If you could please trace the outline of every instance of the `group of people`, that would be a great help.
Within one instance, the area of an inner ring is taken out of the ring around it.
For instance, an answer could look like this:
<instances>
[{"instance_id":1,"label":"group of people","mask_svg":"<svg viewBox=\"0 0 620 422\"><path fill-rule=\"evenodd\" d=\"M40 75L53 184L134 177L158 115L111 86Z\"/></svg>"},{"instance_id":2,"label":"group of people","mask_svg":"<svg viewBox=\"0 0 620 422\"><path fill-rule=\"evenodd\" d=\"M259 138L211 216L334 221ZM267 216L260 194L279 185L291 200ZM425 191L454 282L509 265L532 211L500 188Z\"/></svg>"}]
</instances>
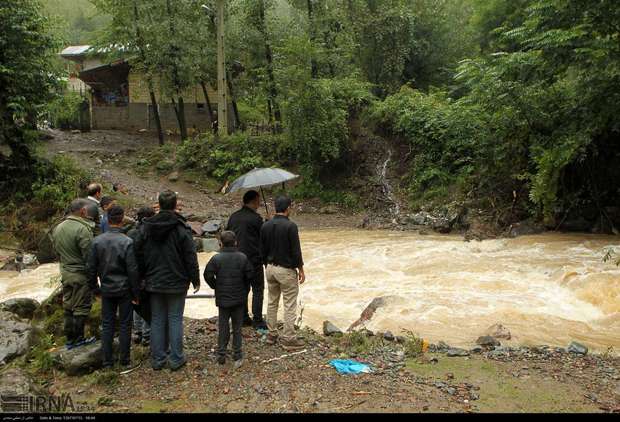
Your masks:
<instances>
[{"instance_id":1,"label":"group of people","mask_svg":"<svg viewBox=\"0 0 620 422\"><path fill-rule=\"evenodd\" d=\"M136 331L134 341L150 347L152 369L160 370L167 366L172 370L178 370L187 363L183 350L183 318L186 296L191 283L196 294L201 286L197 252L191 229L178 210L177 193L170 191L160 192L157 206L139 208L136 220L127 217L123 208L110 197L102 196L102 185L90 184L87 198L73 200L66 218L52 230L53 244L60 261L66 347L70 349L96 341L85 336L85 325L91 310L94 297L101 297L103 368L114 367L113 344L117 316L119 323L119 363L125 368L133 366L130 357L132 330ZM203 276L207 284L215 290L215 300L219 311L217 361L225 364L232 325L234 368L243 364L242 339L242 325L268 331L266 343L272 345L278 343L287 351L302 349L305 344L295 335L296 304L299 287L305 280L302 255L297 226L289 218L292 200L284 195L275 199L275 215L265 222L258 212L261 203L259 194L251 189L243 197L243 207L231 215L224 230L219 236L220 250L207 264ZM277 314L281 295L284 303L284 330L279 337ZM266 322L262 315L265 279L268 287L268 305ZM248 307L248 295L252 290L252 306Z\"/></svg>"}]
</instances>

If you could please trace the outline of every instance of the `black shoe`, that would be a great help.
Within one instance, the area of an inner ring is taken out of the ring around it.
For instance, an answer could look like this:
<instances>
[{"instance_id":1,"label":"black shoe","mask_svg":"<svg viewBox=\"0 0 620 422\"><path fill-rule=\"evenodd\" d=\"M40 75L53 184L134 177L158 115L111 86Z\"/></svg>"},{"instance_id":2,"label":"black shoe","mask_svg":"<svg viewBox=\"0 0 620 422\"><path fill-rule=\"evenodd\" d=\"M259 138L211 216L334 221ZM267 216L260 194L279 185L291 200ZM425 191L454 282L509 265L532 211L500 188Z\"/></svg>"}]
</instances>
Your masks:
<instances>
[{"instance_id":1,"label":"black shoe","mask_svg":"<svg viewBox=\"0 0 620 422\"><path fill-rule=\"evenodd\" d=\"M217 361L218 364L220 365L224 365L226 362L226 357L224 356L218 356Z\"/></svg>"},{"instance_id":2,"label":"black shoe","mask_svg":"<svg viewBox=\"0 0 620 422\"><path fill-rule=\"evenodd\" d=\"M185 366L187 362L186 359L179 364L175 366L170 365L170 370L173 371L177 371Z\"/></svg>"}]
</instances>

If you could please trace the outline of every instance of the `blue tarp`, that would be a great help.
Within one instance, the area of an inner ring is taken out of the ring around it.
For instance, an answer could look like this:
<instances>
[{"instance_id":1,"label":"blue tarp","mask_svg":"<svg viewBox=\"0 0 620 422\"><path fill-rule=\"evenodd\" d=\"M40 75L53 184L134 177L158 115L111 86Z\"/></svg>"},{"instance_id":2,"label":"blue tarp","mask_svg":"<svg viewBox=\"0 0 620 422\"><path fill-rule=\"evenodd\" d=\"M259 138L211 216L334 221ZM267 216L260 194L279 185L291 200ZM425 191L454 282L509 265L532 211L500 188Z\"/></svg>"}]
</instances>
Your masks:
<instances>
[{"instance_id":1,"label":"blue tarp","mask_svg":"<svg viewBox=\"0 0 620 422\"><path fill-rule=\"evenodd\" d=\"M343 374L352 374L367 373L371 372L370 366L359 362L354 360L344 360L334 359L329 362L331 366L332 366L336 369L338 373Z\"/></svg>"}]
</instances>

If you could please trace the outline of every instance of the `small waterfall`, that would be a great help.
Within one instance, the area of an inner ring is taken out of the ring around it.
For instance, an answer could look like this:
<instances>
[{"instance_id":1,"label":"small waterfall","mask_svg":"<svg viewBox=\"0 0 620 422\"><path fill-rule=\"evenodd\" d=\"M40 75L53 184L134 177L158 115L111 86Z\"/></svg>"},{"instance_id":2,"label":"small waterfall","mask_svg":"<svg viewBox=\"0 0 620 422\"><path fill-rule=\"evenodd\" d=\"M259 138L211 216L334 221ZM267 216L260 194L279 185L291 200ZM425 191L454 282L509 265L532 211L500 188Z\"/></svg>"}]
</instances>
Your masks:
<instances>
[{"instance_id":1,"label":"small waterfall","mask_svg":"<svg viewBox=\"0 0 620 422\"><path fill-rule=\"evenodd\" d=\"M388 149L387 157L383 163L378 166L378 171L379 181L381 185L383 195L388 202L393 203L389 210L391 215L395 218L399 217L400 213L400 206L398 202L394 197L392 187L387 177L388 166L392 158L393 153L392 149Z\"/></svg>"}]
</instances>

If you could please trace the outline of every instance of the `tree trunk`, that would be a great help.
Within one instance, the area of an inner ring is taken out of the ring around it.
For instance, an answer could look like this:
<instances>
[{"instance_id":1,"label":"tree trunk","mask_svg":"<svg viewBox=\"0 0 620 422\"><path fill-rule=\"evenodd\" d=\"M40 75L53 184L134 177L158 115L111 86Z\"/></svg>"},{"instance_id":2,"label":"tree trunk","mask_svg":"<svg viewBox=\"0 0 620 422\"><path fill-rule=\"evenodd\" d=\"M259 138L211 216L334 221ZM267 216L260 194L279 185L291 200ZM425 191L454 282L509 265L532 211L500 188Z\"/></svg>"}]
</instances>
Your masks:
<instances>
[{"instance_id":1,"label":"tree trunk","mask_svg":"<svg viewBox=\"0 0 620 422\"><path fill-rule=\"evenodd\" d=\"M206 106L209 114L210 124L214 133L217 133L217 122L216 122L212 106L209 98L208 91L206 85L204 81L200 82L203 92L203 94L205 98Z\"/></svg>"},{"instance_id":2,"label":"tree trunk","mask_svg":"<svg viewBox=\"0 0 620 422\"><path fill-rule=\"evenodd\" d=\"M182 96L178 96L178 116L181 139L182 140L188 139L188 135L185 115L184 108L184 101Z\"/></svg>"},{"instance_id":3,"label":"tree trunk","mask_svg":"<svg viewBox=\"0 0 620 422\"><path fill-rule=\"evenodd\" d=\"M232 78L228 72L227 83L230 97L233 109L234 116L235 120L235 128L241 128L241 123L238 110L237 104L234 93L232 82L231 83Z\"/></svg>"},{"instance_id":4,"label":"tree trunk","mask_svg":"<svg viewBox=\"0 0 620 422\"><path fill-rule=\"evenodd\" d=\"M275 120L276 130L278 130L281 122L281 115L279 106L276 99L277 95L277 89L273 69L273 58L271 48L268 39L268 35L266 30L264 1L260 0L259 17L259 30L263 37L265 45L265 57L267 65L268 87L268 96L271 101L271 105L273 110L273 116ZM270 121L271 123L271 116Z\"/></svg>"},{"instance_id":5,"label":"tree trunk","mask_svg":"<svg viewBox=\"0 0 620 422\"><path fill-rule=\"evenodd\" d=\"M151 104L155 120L158 135L159 145L163 145L165 140L160 118L157 100L156 99L153 86L153 80L151 75L147 68L146 75ZM146 57L144 41L138 24L139 22L139 15L136 0L133 1L134 17L134 22L136 37L136 41L140 57L143 65L146 66Z\"/></svg>"},{"instance_id":6,"label":"tree trunk","mask_svg":"<svg viewBox=\"0 0 620 422\"><path fill-rule=\"evenodd\" d=\"M314 12L312 2L314 0L307 0L307 7L309 26L309 35L311 43L314 44L316 37L316 26L314 20ZM314 55L311 59L311 75L313 79L318 79L318 64Z\"/></svg>"}]
</instances>

